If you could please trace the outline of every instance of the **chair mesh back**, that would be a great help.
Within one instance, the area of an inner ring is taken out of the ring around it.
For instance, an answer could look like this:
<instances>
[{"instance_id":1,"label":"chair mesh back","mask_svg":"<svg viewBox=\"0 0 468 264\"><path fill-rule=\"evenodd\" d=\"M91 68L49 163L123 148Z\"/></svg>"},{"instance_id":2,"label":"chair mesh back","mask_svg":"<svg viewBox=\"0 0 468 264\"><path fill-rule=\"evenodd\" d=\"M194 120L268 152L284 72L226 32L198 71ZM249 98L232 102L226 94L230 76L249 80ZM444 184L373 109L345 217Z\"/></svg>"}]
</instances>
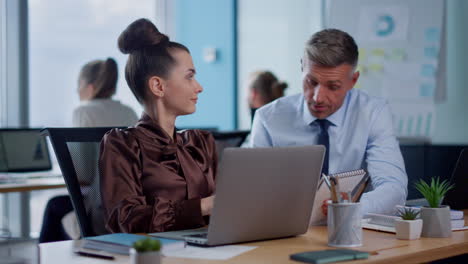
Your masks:
<instances>
[{"instance_id":1,"label":"chair mesh back","mask_svg":"<svg viewBox=\"0 0 468 264\"><path fill-rule=\"evenodd\" d=\"M240 147L249 133L249 131L233 131L229 132L212 132L213 136L215 139L216 148L218 156L218 161L220 161L221 160L224 148L231 147Z\"/></svg>"},{"instance_id":2,"label":"chair mesh back","mask_svg":"<svg viewBox=\"0 0 468 264\"><path fill-rule=\"evenodd\" d=\"M99 170L98 166L100 146L100 142L66 142L79 183L79 187L83 200L86 211L87 217L90 220L93 233L99 235L108 233L105 228L105 226L99 182Z\"/></svg>"},{"instance_id":3,"label":"chair mesh back","mask_svg":"<svg viewBox=\"0 0 468 264\"><path fill-rule=\"evenodd\" d=\"M45 128L42 133L49 136L64 178L80 227L82 237L86 237L104 234L108 233L105 228L105 221L100 192L99 182L100 182L98 162L100 150L100 143L105 133L109 131L113 127L98 127L94 128Z\"/></svg>"}]
</instances>

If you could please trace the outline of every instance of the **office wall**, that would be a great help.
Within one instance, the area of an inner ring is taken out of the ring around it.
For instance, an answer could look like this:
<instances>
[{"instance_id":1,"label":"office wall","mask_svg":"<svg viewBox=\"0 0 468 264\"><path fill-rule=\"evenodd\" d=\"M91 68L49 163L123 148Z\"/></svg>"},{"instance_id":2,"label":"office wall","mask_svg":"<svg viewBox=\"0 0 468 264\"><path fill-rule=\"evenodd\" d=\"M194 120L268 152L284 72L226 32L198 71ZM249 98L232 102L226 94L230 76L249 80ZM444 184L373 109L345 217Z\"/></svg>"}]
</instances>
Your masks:
<instances>
[{"instance_id":1,"label":"office wall","mask_svg":"<svg viewBox=\"0 0 468 264\"><path fill-rule=\"evenodd\" d=\"M199 0L195 1L189 0L176 0L174 7L175 36L177 41L185 45L190 49L197 72L196 78L205 89L199 96L196 113L188 116L179 117L176 123L177 127L216 127L221 130L233 130L236 126L236 77L236 0ZM208 53L214 50L216 58L211 61Z\"/></svg>"},{"instance_id":2,"label":"office wall","mask_svg":"<svg viewBox=\"0 0 468 264\"><path fill-rule=\"evenodd\" d=\"M238 63L239 67L238 84L238 112L239 128L244 129L249 129L251 120L247 99L247 80L249 73L259 70L269 70L276 74L278 78L287 82L290 86L286 91L287 95L301 92L301 84L300 59L302 55L305 42L312 34L321 29L322 15L322 0L298 0L294 1L274 0L238 0Z\"/></svg>"},{"instance_id":3,"label":"office wall","mask_svg":"<svg viewBox=\"0 0 468 264\"><path fill-rule=\"evenodd\" d=\"M451 0L447 2L447 11L446 15L447 35L446 49L447 61L447 100L443 103L436 105L436 110L437 126L434 135L432 139L434 143L457 144L468 144L468 109L467 105L468 97L468 31L465 29L468 24L468 18L466 15L468 11L468 1L462 0Z\"/></svg>"}]
</instances>

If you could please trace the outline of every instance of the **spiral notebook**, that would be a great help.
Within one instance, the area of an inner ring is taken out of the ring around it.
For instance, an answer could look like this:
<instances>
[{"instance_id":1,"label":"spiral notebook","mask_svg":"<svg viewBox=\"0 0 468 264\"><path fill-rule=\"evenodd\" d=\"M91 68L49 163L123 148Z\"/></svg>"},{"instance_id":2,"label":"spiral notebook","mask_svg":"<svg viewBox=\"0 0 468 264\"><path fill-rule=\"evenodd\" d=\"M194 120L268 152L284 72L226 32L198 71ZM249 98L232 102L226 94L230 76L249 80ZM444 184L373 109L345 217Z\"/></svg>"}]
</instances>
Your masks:
<instances>
[{"instance_id":1,"label":"spiral notebook","mask_svg":"<svg viewBox=\"0 0 468 264\"><path fill-rule=\"evenodd\" d=\"M329 175L338 178L340 188L340 192L351 192L351 200L356 203L360 198L367 186L369 181L369 175L364 169L360 169L356 170L333 174ZM323 178L321 178L318 184L318 189L315 197L313 210L311 216L310 225L326 225L326 216L322 212L321 208L323 201L330 198L330 191L328 187Z\"/></svg>"}]
</instances>

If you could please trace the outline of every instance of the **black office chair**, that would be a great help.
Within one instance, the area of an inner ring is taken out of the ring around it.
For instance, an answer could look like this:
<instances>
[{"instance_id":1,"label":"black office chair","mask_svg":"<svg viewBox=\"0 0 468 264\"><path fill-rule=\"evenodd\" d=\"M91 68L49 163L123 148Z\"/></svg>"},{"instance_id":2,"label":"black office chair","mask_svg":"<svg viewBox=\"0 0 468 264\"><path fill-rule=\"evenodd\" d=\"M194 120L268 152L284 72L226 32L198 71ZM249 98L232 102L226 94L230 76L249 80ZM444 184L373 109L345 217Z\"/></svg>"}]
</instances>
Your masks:
<instances>
[{"instance_id":1,"label":"black office chair","mask_svg":"<svg viewBox=\"0 0 468 264\"><path fill-rule=\"evenodd\" d=\"M99 148L101 140L105 133L111 129L110 127L104 127L102 128L47 128L42 131L45 135L49 136L65 181L79 224L82 237L87 237L109 233L105 228L105 221L103 213L99 183L99 169L98 165L99 157Z\"/></svg>"},{"instance_id":2,"label":"black office chair","mask_svg":"<svg viewBox=\"0 0 468 264\"><path fill-rule=\"evenodd\" d=\"M251 131L237 131L221 132L214 131L210 132L212 133L215 139L216 147L218 155L218 161L220 161L222 157L222 153L224 148L231 147L240 147L250 132Z\"/></svg>"}]
</instances>

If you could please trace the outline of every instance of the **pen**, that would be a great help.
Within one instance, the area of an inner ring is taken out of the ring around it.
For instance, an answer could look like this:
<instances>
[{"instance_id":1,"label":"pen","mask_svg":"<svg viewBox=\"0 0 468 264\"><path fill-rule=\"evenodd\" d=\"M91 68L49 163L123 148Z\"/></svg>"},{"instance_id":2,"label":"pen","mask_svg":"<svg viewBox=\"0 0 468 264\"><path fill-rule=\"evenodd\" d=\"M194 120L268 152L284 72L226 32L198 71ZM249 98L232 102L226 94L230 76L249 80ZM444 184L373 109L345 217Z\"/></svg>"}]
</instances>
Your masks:
<instances>
[{"instance_id":1,"label":"pen","mask_svg":"<svg viewBox=\"0 0 468 264\"><path fill-rule=\"evenodd\" d=\"M350 191L348 191L347 193L348 199L347 197L349 203L355 202L352 196L352 192Z\"/></svg>"},{"instance_id":2,"label":"pen","mask_svg":"<svg viewBox=\"0 0 468 264\"><path fill-rule=\"evenodd\" d=\"M331 186L330 190L331 192L331 196L333 203L337 203L339 202L336 188L336 178L331 176L330 175L330 180Z\"/></svg>"},{"instance_id":3,"label":"pen","mask_svg":"<svg viewBox=\"0 0 468 264\"><path fill-rule=\"evenodd\" d=\"M114 256L111 255L106 253L94 252L86 251L79 249L78 249L73 252L75 253L82 256L98 258L112 260L114 259Z\"/></svg>"},{"instance_id":4,"label":"pen","mask_svg":"<svg viewBox=\"0 0 468 264\"><path fill-rule=\"evenodd\" d=\"M322 177L330 190L331 186L330 181L329 179L329 176L328 176L323 173L322 172Z\"/></svg>"},{"instance_id":5,"label":"pen","mask_svg":"<svg viewBox=\"0 0 468 264\"><path fill-rule=\"evenodd\" d=\"M342 202L341 191L340 193L339 182L338 177L333 177L335 181L335 190L337 197L337 202L340 203Z\"/></svg>"}]
</instances>

